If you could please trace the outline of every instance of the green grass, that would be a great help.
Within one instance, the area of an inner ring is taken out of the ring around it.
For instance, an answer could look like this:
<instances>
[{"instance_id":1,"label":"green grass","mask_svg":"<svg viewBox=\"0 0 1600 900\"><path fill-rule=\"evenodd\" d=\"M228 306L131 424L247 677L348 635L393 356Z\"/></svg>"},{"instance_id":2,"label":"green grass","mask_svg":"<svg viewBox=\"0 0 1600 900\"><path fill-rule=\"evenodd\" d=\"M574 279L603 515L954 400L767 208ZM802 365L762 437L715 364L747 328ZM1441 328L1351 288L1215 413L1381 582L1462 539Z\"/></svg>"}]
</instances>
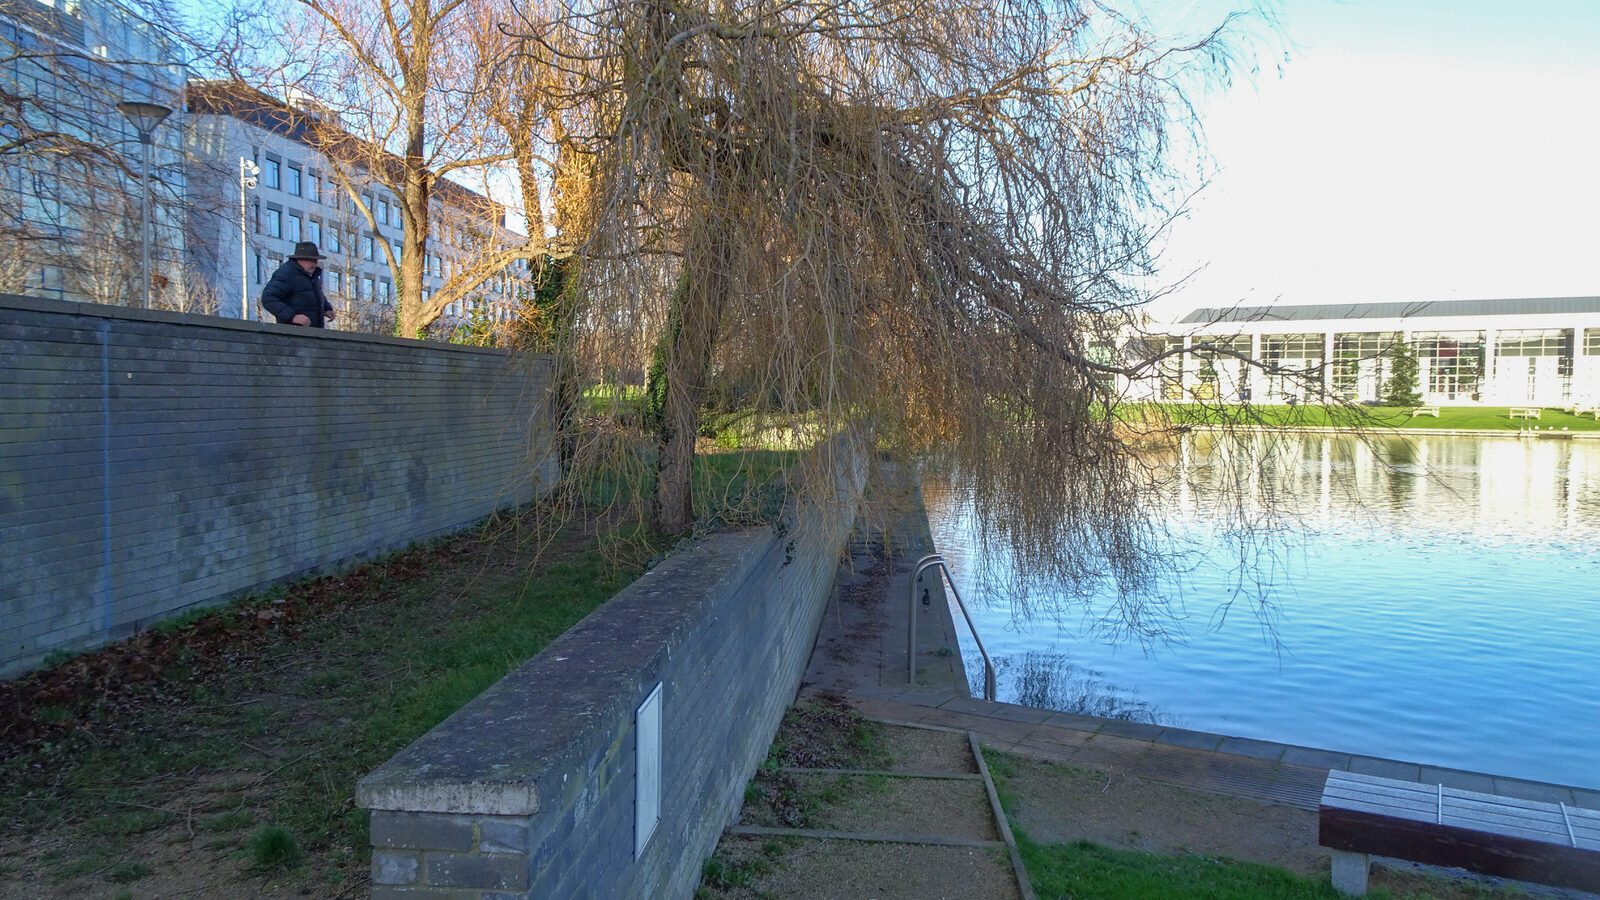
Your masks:
<instances>
[{"instance_id":1,"label":"green grass","mask_svg":"<svg viewBox=\"0 0 1600 900\"><path fill-rule=\"evenodd\" d=\"M1179 424L1259 424L1278 427L1350 427L1361 426L1378 429L1454 429L1516 432L1537 426L1541 431L1600 432L1600 423L1593 418L1576 416L1559 409L1543 408L1539 420L1510 419L1508 414L1511 407L1440 407L1440 416L1411 416L1409 408L1384 407L1330 408L1318 405L1280 406L1253 405L1247 410L1237 406L1220 407L1197 404L1172 404L1161 407ZM1137 408L1130 408L1128 415L1132 418Z\"/></svg>"},{"instance_id":2,"label":"green grass","mask_svg":"<svg viewBox=\"0 0 1600 900\"><path fill-rule=\"evenodd\" d=\"M303 858L303 854L291 831L279 826L263 826L252 835L246 846L253 866L258 869L266 871L288 869L299 865Z\"/></svg>"},{"instance_id":3,"label":"green grass","mask_svg":"<svg viewBox=\"0 0 1600 900\"><path fill-rule=\"evenodd\" d=\"M1007 782L1016 776L1016 767L1007 755L984 747L983 753L1036 895L1043 900L1066 900L1070 898L1095 898L1099 900L1259 900L1339 900L1344 896L1333 889L1327 876L1308 877L1273 866L1194 854L1165 855L1112 848L1086 841L1067 843L1036 842L1015 820L1015 801ZM1406 890L1397 897L1384 889L1373 889L1366 895L1377 900L1423 900L1434 895L1430 892Z\"/></svg>"},{"instance_id":4,"label":"green grass","mask_svg":"<svg viewBox=\"0 0 1600 900\"><path fill-rule=\"evenodd\" d=\"M192 616L165 630L183 649L150 683L159 700L148 703L105 702L90 691L73 703L40 709L41 720L84 725L1 758L0 858L15 858L55 879L106 877L120 864L139 865L154 844L177 841L255 861L279 858L262 834L287 835L306 862L290 874L310 895L328 894L327 886L366 877L368 814L352 802L353 785L364 775L532 656L637 577L654 545L646 544L624 560L606 555L592 531L570 530L556 538L533 569L536 536L505 520L482 529L411 550L332 579L316 580ZM710 516L736 499L749 508L782 500L782 473L793 458L787 453L714 454L697 464L696 495ZM227 664L206 669L189 649L197 637L222 631ZM233 631L260 611L285 611L274 631ZM49 859L27 856L34 835L63 850ZM270 823L278 831L247 831L255 823ZM204 866L209 853L195 852L195 865Z\"/></svg>"},{"instance_id":5,"label":"green grass","mask_svg":"<svg viewBox=\"0 0 1600 900\"><path fill-rule=\"evenodd\" d=\"M1104 900L1168 900L1177 896L1194 900L1337 900L1342 897L1326 879L1313 879L1269 866L1201 856L1166 856L1108 848L1084 841L1071 844L1039 844L1013 825L1020 851L1037 895L1042 899L1092 897ZM1368 895L1376 899L1388 896L1376 890Z\"/></svg>"}]
</instances>

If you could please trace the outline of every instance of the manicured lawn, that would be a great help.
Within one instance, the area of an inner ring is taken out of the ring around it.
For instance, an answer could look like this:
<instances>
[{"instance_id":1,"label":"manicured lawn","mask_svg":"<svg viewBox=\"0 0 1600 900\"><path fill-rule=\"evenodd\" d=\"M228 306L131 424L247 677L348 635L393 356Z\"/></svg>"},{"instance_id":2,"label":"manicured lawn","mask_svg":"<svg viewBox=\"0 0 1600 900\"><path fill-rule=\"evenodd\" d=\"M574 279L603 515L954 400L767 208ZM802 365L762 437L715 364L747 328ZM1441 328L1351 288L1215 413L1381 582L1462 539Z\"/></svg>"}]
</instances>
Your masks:
<instances>
[{"instance_id":1,"label":"manicured lawn","mask_svg":"<svg viewBox=\"0 0 1600 900\"><path fill-rule=\"evenodd\" d=\"M1262 405L1220 407L1197 404L1173 404L1160 407L1175 423L1200 425L1251 424L1278 427L1362 427L1384 429L1458 429L1516 431L1536 427L1543 431L1600 432L1600 422L1590 417L1579 417L1556 408L1542 408L1540 418L1535 421L1509 418L1510 407L1440 407L1438 418L1429 415L1411 416L1409 408L1381 407L1345 407ZM1127 417L1134 420L1154 412L1147 407L1130 409Z\"/></svg>"}]
</instances>

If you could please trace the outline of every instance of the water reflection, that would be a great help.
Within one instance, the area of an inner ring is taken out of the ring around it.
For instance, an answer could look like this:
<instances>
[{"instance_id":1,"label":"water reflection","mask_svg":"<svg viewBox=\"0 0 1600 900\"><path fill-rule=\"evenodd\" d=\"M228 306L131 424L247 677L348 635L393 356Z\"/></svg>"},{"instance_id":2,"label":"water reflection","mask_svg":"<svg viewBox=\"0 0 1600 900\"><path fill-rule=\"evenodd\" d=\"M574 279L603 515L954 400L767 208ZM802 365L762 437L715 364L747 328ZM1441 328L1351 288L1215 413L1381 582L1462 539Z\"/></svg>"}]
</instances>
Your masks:
<instances>
[{"instance_id":1,"label":"water reflection","mask_svg":"<svg viewBox=\"0 0 1600 900\"><path fill-rule=\"evenodd\" d=\"M1191 728L1600 788L1600 527L1600 442L1535 439L1435 437L1358 440L1334 434L1260 438L1242 445L1194 434L1154 461L1166 485L1156 514L1170 537L1174 563L1156 585L1171 614L1175 641L1144 646L1111 639L1103 617L1118 601L1114 586L1091 584L1021 605L1009 587L1003 548L983 545L983 530L960 489L930 484L925 494L937 545L948 558L991 653L1006 660L1000 698L1101 716L1178 715ZM1239 614L1241 597L1256 615Z\"/></svg>"},{"instance_id":2,"label":"water reflection","mask_svg":"<svg viewBox=\"0 0 1600 900\"><path fill-rule=\"evenodd\" d=\"M995 658L997 684L1011 702L1036 708L1136 722L1176 725L1176 719L1154 706L1109 683L1101 673L1075 664L1065 652L1028 651ZM972 696L983 697L983 670L981 657L965 660Z\"/></svg>"},{"instance_id":3,"label":"water reflection","mask_svg":"<svg viewBox=\"0 0 1600 900\"><path fill-rule=\"evenodd\" d=\"M1258 510L1269 504L1310 524L1323 525L1347 519L1353 511L1380 514L1377 521L1392 528L1471 532L1529 542L1548 540L1589 542L1600 536L1600 442L1570 439L1469 438L1438 436L1357 438L1340 435L1256 435L1244 440L1201 434L1184 436L1165 462L1173 471L1169 483L1176 513L1189 518L1216 518L1220 501L1240 501ZM1252 470L1241 478L1239 468Z\"/></svg>"}]
</instances>

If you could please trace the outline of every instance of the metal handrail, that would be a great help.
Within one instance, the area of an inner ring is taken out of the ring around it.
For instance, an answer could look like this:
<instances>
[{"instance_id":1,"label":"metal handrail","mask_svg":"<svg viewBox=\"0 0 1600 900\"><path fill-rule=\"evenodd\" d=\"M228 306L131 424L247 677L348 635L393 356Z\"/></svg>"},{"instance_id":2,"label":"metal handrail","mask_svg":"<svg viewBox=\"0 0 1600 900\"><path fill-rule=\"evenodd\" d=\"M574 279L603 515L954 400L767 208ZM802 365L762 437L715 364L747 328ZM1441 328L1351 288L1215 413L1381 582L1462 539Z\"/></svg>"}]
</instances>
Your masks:
<instances>
[{"instance_id":1,"label":"metal handrail","mask_svg":"<svg viewBox=\"0 0 1600 900\"><path fill-rule=\"evenodd\" d=\"M994 667L965 604L960 595L947 562L940 554L929 554L918 560L908 585L909 626L908 645L908 684L915 685L917 638L916 624L917 618L917 585L926 569L936 567L942 571L944 580L948 585L967 623L984 661L985 671L985 700L992 701L996 700L996 681Z\"/></svg>"}]
</instances>

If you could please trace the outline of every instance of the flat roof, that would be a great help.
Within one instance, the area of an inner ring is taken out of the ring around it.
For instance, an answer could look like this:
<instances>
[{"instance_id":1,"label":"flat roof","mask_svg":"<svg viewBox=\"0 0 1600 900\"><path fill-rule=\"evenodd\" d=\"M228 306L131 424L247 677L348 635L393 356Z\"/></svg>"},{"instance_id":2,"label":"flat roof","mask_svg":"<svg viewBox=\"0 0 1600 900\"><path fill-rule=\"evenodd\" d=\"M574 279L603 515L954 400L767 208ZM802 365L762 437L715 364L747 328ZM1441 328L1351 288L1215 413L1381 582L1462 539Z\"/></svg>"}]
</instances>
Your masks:
<instances>
[{"instance_id":1,"label":"flat roof","mask_svg":"<svg viewBox=\"0 0 1600 900\"><path fill-rule=\"evenodd\" d=\"M1516 315L1548 315L1600 313L1600 296L1560 297L1378 302L1264 306L1244 306L1229 308L1197 308L1182 318L1178 324L1273 322L1356 319L1399 319L1415 317L1450 317Z\"/></svg>"}]
</instances>

